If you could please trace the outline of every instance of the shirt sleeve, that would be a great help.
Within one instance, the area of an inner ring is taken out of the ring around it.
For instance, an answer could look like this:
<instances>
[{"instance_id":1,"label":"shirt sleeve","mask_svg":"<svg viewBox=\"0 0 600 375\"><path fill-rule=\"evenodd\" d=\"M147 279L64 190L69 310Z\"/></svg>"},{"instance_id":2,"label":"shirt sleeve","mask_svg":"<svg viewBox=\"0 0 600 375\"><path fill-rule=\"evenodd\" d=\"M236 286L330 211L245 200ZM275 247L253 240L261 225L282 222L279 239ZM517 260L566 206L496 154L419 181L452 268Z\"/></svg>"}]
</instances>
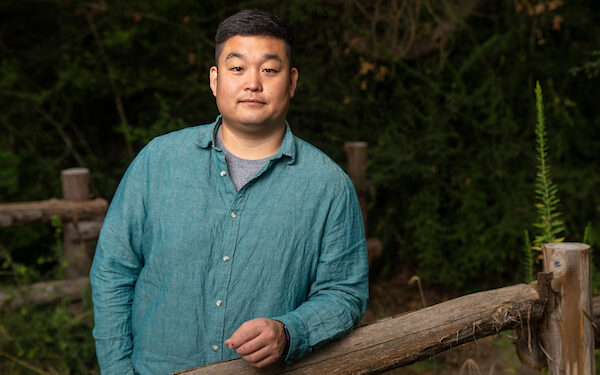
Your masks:
<instances>
[{"instance_id":1,"label":"shirt sleeve","mask_svg":"<svg viewBox=\"0 0 600 375\"><path fill-rule=\"evenodd\" d=\"M96 353L102 374L134 374L131 356L133 346L131 316L135 284L143 265L142 246L142 234L146 215L144 203L147 189L147 146L134 160L125 174L114 196L100 233L90 274L95 325L92 332L96 343Z\"/></svg>"},{"instance_id":2,"label":"shirt sleeve","mask_svg":"<svg viewBox=\"0 0 600 375\"><path fill-rule=\"evenodd\" d=\"M346 182L334 197L328 216L316 273L316 278L310 288L308 299L293 311L273 319L283 322L289 331L290 338L289 349L284 362L291 363L302 358L315 349L332 340L340 338L352 330L364 314L368 295L368 265L364 227L359 204L352 182L346 176Z\"/></svg>"}]
</instances>

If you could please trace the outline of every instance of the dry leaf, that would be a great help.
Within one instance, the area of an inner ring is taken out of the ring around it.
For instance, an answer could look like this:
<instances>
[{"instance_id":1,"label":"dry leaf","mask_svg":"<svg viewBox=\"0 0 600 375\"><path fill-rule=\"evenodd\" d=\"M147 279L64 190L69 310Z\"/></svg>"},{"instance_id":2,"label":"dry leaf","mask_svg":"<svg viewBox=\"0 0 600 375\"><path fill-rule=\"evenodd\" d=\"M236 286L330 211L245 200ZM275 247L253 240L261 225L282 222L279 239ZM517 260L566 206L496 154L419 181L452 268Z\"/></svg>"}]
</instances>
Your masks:
<instances>
[{"instance_id":1,"label":"dry leaf","mask_svg":"<svg viewBox=\"0 0 600 375\"><path fill-rule=\"evenodd\" d=\"M365 61L361 56L361 60L360 65L361 63L360 70L360 74L363 75L364 75L373 70L374 70L375 66L375 65L367 61Z\"/></svg>"},{"instance_id":2,"label":"dry leaf","mask_svg":"<svg viewBox=\"0 0 600 375\"><path fill-rule=\"evenodd\" d=\"M384 81L385 79L389 74L389 69L385 66L380 66L376 75L375 80L381 82L379 81Z\"/></svg>"},{"instance_id":3,"label":"dry leaf","mask_svg":"<svg viewBox=\"0 0 600 375\"><path fill-rule=\"evenodd\" d=\"M552 29L558 31L562 30L561 29L561 25L563 21L563 17L560 15L555 15L553 18L552 25Z\"/></svg>"}]
</instances>

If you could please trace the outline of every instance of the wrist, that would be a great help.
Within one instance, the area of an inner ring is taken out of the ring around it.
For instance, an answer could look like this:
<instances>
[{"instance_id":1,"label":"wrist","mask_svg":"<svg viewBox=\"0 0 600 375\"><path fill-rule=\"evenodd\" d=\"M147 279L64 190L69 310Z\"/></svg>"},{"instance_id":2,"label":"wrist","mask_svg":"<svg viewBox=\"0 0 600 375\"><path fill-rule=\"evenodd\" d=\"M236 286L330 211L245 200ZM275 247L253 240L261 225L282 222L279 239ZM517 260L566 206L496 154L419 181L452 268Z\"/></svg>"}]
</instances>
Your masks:
<instances>
[{"instance_id":1,"label":"wrist","mask_svg":"<svg viewBox=\"0 0 600 375\"><path fill-rule=\"evenodd\" d=\"M282 353L281 354L281 358L285 358L287 355L289 350L290 344L290 336L289 331L284 323L278 320L274 320L279 324L280 324L283 330L284 337L285 341L285 345Z\"/></svg>"}]
</instances>

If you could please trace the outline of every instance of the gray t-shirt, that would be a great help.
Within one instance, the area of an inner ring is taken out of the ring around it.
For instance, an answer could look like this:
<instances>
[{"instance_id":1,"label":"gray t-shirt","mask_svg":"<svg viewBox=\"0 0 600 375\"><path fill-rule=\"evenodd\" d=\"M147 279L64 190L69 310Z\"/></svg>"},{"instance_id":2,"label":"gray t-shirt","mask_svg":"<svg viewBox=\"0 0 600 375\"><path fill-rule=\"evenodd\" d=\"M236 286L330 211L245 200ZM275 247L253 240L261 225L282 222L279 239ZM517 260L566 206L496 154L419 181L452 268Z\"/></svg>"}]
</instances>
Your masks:
<instances>
[{"instance_id":1,"label":"gray t-shirt","mask_svg":"<svg viewBox=\"0 0 600 375\"><path fill-rule=\"evenodd\" d=\"M262 159L254 160L243 159L236 156L227 150L223 143L221 133L222 128L219 126L216 139L216 144L219 149L223 150L225 154L225 158L231 180L232 180L237 191L255 176L270 159L271 156Z\"/></svg>"}]
</instances>

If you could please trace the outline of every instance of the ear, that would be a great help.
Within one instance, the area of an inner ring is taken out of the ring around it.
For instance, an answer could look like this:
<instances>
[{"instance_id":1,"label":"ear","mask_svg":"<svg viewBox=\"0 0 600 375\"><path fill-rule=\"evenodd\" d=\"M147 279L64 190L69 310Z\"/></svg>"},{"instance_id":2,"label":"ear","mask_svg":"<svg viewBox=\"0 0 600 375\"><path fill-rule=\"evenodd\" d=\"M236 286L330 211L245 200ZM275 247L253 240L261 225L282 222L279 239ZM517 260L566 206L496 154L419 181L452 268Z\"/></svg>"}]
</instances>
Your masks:
<instances>
[{"instance_id":1,"label":"ear","mask_svg":"<svg viewBox=\"0 0 600 375\"><path fill-rule=\"evenodd\" d=\"M217 79L218 71L217 66L213 66L210 68L209 75L209 79L210 87L214 96L216 97L217 93Z\"/></svg>"},{"instance_id":2,"label":"ear","mask_svg":"<svg viewBox=\"0 0 600 375\"><path fill-rule=\"evenodd\" d=\"M290 73L290 98L293 98L294 96L297 85L297 82L299 77L299 73L297 69L295 68L291 68Z\"/></svg>"}]
</instances>

